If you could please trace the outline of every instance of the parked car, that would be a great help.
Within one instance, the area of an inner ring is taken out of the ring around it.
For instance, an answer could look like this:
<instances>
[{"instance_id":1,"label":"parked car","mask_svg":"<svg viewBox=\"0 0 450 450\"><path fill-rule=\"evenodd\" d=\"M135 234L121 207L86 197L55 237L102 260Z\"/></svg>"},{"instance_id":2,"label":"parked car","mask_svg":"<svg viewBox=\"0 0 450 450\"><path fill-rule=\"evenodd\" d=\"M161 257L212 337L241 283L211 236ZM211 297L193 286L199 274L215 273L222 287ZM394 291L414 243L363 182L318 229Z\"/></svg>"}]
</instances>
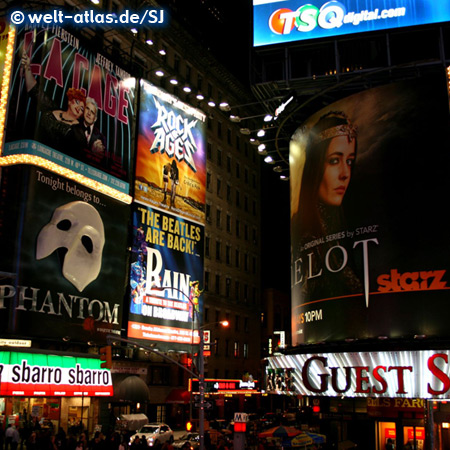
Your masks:
<instances>
[{"instance_id":1,"label":"parked car","mask_svg":"<svg viewBox=\"0 0 450 450\"><path fill-rule=\"evenodd\" d=\"M185 434L178 439L173 442L173 446L176 448L181 448L186 442L189 443L191 450L199 449L200 445L200 440L199 433L190 432Z\"/></svg>"},{"instance_id":2,"label":"parked car","mask_svg":"<svg viewBox=\"0 0 450 450\"><path fill-rule=\"evenodd\" d=\"M130 438L129 444L131 445L137 436L140 439L145 438L149 446L153 446L154 444L158 442L162 444L168 441L172 443L174 440L174 435L172 430L167 424L163 423L150 423L145 425L134 434Z\"/></svg>"}]
</instances>

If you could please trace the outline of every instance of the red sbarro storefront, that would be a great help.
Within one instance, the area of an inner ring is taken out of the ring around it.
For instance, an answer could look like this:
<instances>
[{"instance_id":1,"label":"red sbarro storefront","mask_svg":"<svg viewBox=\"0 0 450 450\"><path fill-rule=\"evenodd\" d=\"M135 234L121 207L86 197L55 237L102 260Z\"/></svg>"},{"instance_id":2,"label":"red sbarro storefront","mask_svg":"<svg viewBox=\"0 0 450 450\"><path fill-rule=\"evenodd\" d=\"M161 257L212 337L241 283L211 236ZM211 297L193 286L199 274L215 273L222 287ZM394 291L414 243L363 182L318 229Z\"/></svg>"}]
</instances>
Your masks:
<instances>
[{"instance_id":1,"label":"red sbarro storefront","mask_svg":"<svg viewBox=\"0 0 450 450\"><path fill-rule=\"evenodd\" d=\"M33 424L37 422L43 427L50 427L56 430L61 425L65 430L73 426L77 427L82 423L85 428L91 429L98 424L98 413L99 409L98 398L113 395L112 377L110 371L100 367L101 361L96 357L54 353L46 354L28 349L24 352L10 351L5 348L0 348L0 419L3 425L12 423L22 427L25 422Z\"/></svg>"}]
</instances>

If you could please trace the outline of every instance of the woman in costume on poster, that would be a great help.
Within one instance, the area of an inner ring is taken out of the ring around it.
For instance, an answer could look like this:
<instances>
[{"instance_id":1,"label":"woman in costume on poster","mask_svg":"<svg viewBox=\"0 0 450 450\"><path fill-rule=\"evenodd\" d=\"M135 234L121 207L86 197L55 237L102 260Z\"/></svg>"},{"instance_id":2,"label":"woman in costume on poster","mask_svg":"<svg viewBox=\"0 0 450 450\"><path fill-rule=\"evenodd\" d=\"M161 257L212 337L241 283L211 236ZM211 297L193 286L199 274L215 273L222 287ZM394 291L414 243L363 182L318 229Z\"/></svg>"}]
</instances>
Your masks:
<instances>
[{"instance_id":1,"label":"woman in costume on poster","mask_svg":"<svg viewBox=\"0 0 450 450\"><path fill-rule=\"evenodd\" d=\"M73 139L73 127L78 126L83 119L83 116L86 105L86 95L79 89L70 88L66 93L67 99L67 108L63 110L57 107L45 94L39 97L38 84L31 70L29 57L25 52L22 56L22 64L27 92L38 99L41 115L37 137L38 141L54 149L62 151L70 156L77 157L76 153L80 144Z\"/></svg>"},{"instance_id":2,"label":"woman in costume on poster","mask_svg":"<svg viewBox=\"0 0 450 450\"><path fill-rule=\"evenodd\" d=\"M179 183L179 170L178 168L175 160L172 160L170 175L171 181L172 179L171 192L171 206L174 207L175 205L176 190Z\"/></svg>"},{"instance_id":3,"label":"woman in costume on poster","mask_svg":"<svg viewBox=\"0 0 450 450\"><path fill-rule=\"evenodd\" d=\"M352 267L352 259L346 245L346 225L342 204L351 180L354 164L356 160L357 140L356 130L343 112L329 112L320 118L309 131L305 151L306 155L301 184L299 210L295 221L300 238L299 247L296 251L296 260L302 253L303 275L302 289L309 299L329 298L345 294L362 292L361 284Z\"/></svg>"}]
</instances>

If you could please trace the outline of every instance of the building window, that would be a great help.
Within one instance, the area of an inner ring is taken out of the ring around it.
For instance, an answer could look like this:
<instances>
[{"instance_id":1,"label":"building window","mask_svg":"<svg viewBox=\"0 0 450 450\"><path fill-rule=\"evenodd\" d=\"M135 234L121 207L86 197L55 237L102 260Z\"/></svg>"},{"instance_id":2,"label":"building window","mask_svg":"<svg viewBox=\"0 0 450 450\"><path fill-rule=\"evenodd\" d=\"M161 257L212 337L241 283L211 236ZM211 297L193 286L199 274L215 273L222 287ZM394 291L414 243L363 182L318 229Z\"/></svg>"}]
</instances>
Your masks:
<instances>
[{"instance_id":1,"label":"building window","mask_svg":"<svg viewBox=\"0 0 450 450\"><path fill-rule=\"evenodd\" d=\"M209 291L210 276L210 272L209 271L205 271L204 284L204 289L205 291ZM206 314L206 309L205 312ZM206 316L205 319L206 321Z\"/></svg>"},{"instance_id":2,"label":"building window","mask_svg":"<svg viewBox=\"0 0 450 450\"><path fill-rule=\"evenodd\" d=\"M249 238L249 228L247 224L244 224L244 238L247 242Z\"/></svg>"},{"instance_id":3,"label":"building window","mask_svg":"<svg viewBox=\"0 0 450 450\"><path fill-rule=\"evenodd\" d=\"M218 209L216 211L216 226L217 228L221 228L221 211L222 210Z\"/></svg>"},{"instance_id":4,"label":"building window","mask_svg":"<svg viewBox=\"0 0 450 450\"><path fill-rule=\"evenodd\" d=\"M245 142L244 147L244 153L247 158L249 154L249 146L247 142Z\"/></svg>"},{"instance_id":5,"label":"building window","mask_svg":"<svg viewBox=\"0 0 450 450\"><path fill-rule=\"evenodd\" d=\"M192 73L192 69L190 65L186 64L186 73L185 78L187 83L190 83L191 81Z\"/></svg>"},{"instance_id":6,"label":"building window","mask_svg":"<svg viewBox=\"0 0 450 450\"><path fill-rule=\"evenodd\" d=\"M230 214L227 214L226 223L226 231L229 233L231 233L231 221L232 219Z\"/></svg>"},{"instance_id":7,"label":"building window","mask_svg":"<svg viewBox=\"0 0 450 450\"><path fill-rule=\"evenodd\" d=\"M231 279L227 277L226 280L226 297L229 298L230 298L231 292Z\"/></svg>"},{"instance_id":8,"label":"building window","mask_svg":"<svg viewBox=\"0 0 450 450\"><path fill-rule=\"evenodd\" d=\"M179 73L180 65L180 58L176 53L174 56L174 71L177 73Z\"/></svg>"},{"instance_id":9,"label":"building window","mask_svg":"<svg viewBox=\"0 0 450 450\"><path fill-rule=\"evenodd\" d=\"M239 207L240 207L240 193L237 189L236 191L236 206Z\"/></svg>"},{"instance_id":10,"label":"building window","mask_svg":"<svg viewBox=\"0 0 450 450\"><path fill-rule=\"evenodd\" d=\"M247 185L249 181L249 175L248 168L245 168L244 171L244 180Z\"/></svg>"},{"instance_id":11,"label":"building window","mask_svg":"<svg viewBox=\"0 0 450 450\"><path fill-rule=\"evenodd\" d=\"M240 140L239 136L236 136L236 149L240 152L241 147L240 144Z\"/></svg>"},{"instance_id":12,"label":"building window","mask_svg":"<svg viewBox=\"0 0 450 450\"><path fill-rule=\"evenodd\" d=\"M240 325L240 317L239 315L235 315L235 331L239 331Z\"/></svg>"},{"instance_id":13,"label":"building window","mask_svg":"<svg viewBox=\"0 0 450 450\"><path fill-rule=\"evenodd\" d=\"M205 213L206 219L207 222L211 222L211 205L207 203L206 205L206 209Z\"/></svg>"},{"instance_id":14,"label":"building window","mask_svg":"<svg viewBox=\"0 0 450 450\"><path fill-rule=\"evenodd\" d=\"M222 150L220 149L218 149L217 154L217 162L218 166L222 166Z\"/></svg>"},{"instance_id":15,"label":"building window","mask_svg":"<svg viewBox=\"0 0 450 450\"><path fill-rule=\"evenodd\" d=\"M207 144L207 158L210 160L212 160L212 145L209 141Z\"/></svg>"},{"instance_id":16,"label":"building window","mask_svg":"<svg viewBox=\"0 0 450 450\"><path fill-rule=\"evenodd\" d=\"M244 258L244 270L247 271L249 270L249 257L248 253L245 253Z\"/></svg>"},{"instance_id":17,"label":"building window","mask_svg":"<svg viewBox=\"0 0 450 450\"><path fill-rule=\"evenodd\" d=\"M254 172L252 175L252 187L256 189L256 175Z\"/></svg>"},{"instance_id":18,"label":"building window","mask_svg":"<svg viewBox=\"0 0 450 450\"><path fill-rule=\"evenodd\" d=\"M230 173L231 173L231 156L229 155L227 155L227 172Z\"/></svg>"},{"instance_id":19,"label":"building window","mask_svg":"<svg viewBox=\"0 0 450 450\"><path fill-rule=\"evenodd\" d=\"M219 122L217 122L217 135L220 139L222 136L222 124L219 120Z\"/></svg>"},{"instance_id":20,"label":"building window","mask_svg":"<svg viewBox=\"0 0 450 450\"><path fill-rule=\"evenodd\" d=\"M247 332L249 331L248 324L249 326L249 321L248 317L245 317L244 320L244 331Z\"/></svg>"},{"instance_id":21,"label":"building window","mask_svg":"<svg viewBox=\"0 0 450 450\"><path fill-rule=\"evenodd\" d=\"M202 75L198 74L197 79L197 89L200 91L202 91L203 85L203 79ZM207 121L210 122L212 121Z\"/></svg>"},{"instance_id":22,"label":"building window","mask_svg":"<svg viewBox=\"0 0 450 450\"><path fill-rule=\"evenodd\" d=\"M211 177L212 177L210 172L207 172L206 184L206 188L209 192L211 189Z\"/></svg>"},{"instance_id":23,"label":"building window","mask_svg":"<svg viewBox=\"0 0 450 450\"><path fill-rule=\"evenodd\" d=\"M215 356L218 356L219 354L219 339L217 338L215 339L214 340L214 352ZM215 373L217 373L215 377L216 378L218 378L218 371L219 370L215 369Z\"/></svg>"},{"instance_id":24,"label":"building window","mask_svg":"<svg viewBox=\"0 0 450 450\"><path fill-rule=\"evenodd\" d=\"M240 297L240 283L241 282L237 281L235 283L235 297L236 301L238 301Z\"/></svg>"},{"instance_id":25,"label":"building window","mask_svg":"<svg viewBox=\"0 0 450 450\"><path fill-rule=\"evenodd\" d=\"M218 310L216 310L215 317L215 324L217 328L219 326L220 318L220 311Z\"/></svg>"},{"instance_id":26,"label":"building window","mask_svg":"<svg viewBox=\"0 0 450 450\"><path fill-rule=\"evenodd\" d=\"M222 192L221 191L221 179L219 178L217 178L216 192L219 197L221 197Z\"/></svg>"},{"instance_id":27,"label":"building window","mask_svg":"<svg viewBox=\"0 0 450 450\"><path fill-rule=\"evenodd\" d=\"M220 261L221 257L221 243L220 241L216 241L216 260L219 261Z\"/></svg>"},{"instance_id":28,"label":"building window","mask_svg":"<svg viewBox=\"0 0 450 450\"><path fill-rule=\"evenodd\" d=\"M244 302L246 302L247 304L248 298L248 285L246 284L244 284L244 292L243 294L244 298Z\"/></svg>"},{"instance_id":29,"label":"building window","mask_svg":"<svg viewBox=\"0 0 450 450\"><path fill-rule=\"evenodd\" d=\"M247 195L245 195L244 198L244 208L245 212L248 212L249 210L249 199Z\"/></svg>"},{"instance_id":30,"label":"building window","mask_svg":"<svg viewBox=\"0 0 450 450\"><path fill-rule=\"evenodd\" d=\"M229 355L229 341L227 338L225 341L225 356L228 357Z\"/></svg>"},{"instance_id":31,"label":"building window","mask_svg":"<svg viewBox=\"0 0 450 450\"><path fill-rule=\"evenodd\" d=\"M252 200L252 212L255 217L257 214L257 207L256 200Z\"/></svg>"},{"instance_id":32,"label":"building window","mask_svg":"<svg viewBox=\"0 0 450 450\"><path fill-rule=\"evenodd\" d=\"M230 146L231 144L232 138L232 134L230 129L227 129L227 142Z\"/></svg>"},{"instance_id":33,"label":"building window","mask_svg":"<svg viewBox=\"0 0 450 450\"><path fill-rule=\"evenodd\" d=\"M240 237L240 220L238 219L236 219L235 224L236 236L239 237Z\"/></svg>"},{"instance_id":34,"label":"building window","mask_svg":"<svg viewBox=\"0 0 450 450\"><path fill-rule=\"evenodd\" d=\"M231 194L232 190L231 189L231 185L227 183L226 194L226 198L227 202L231 203Z\"/></svg>"},{"instance_id":35,"label":"building window","mask_svg":"<svg viewBox=\"0 0 450 450\"><path fill-rule=\"evenodd\" d=\"M215 279L215 293L218 295L220 295L220 275L218 274L216 274Z\"/></svg>"},{"instance_id":36,"label":"building window","mask_svg":"<svg viewBox=\"0 0 450 450\"><path fill-rule=\"evenodd\" d=\"M207 236L205 238L205 255L206 257L210 257L210 238L211 237Z\"/></svg>"},{"instance_id":37,"label":"building window","mask_svg":"<svg viewBox=\"0 0 450 450\"><path fill-rule=\"evenodd\" d=\"M252 232L252 236L253 244L257 245L257 232L256 228L253 228Z\"/></svg>"},{"instance_id":38,"label":"building window","mask_svg":"<svg viewBox=\"0 0 450 450\"><path fill-rule=\"evenodd\" d=\"M239 353L239 347L240 349L239 343L240 342L236 341L234 343L234 356L235 358L239 358L240 354Z\"/></svg>"},{"instance_id":39,"label":"building window","mask_svg":"<svg viewBox=\"0 0 450 450\"><path fill-rule=\"evenodd\" d=\"M231 265L231 247L230 245L226 245L226 263L227 265Z\"/></svg>"},{"instance_id":40,"label":"building window","mask_svg":"<svg viewBox=\"0 0 450 450\"><path fill-rule=\"evenodd\" d=\"M248 355L249 353L248 349L248 345L249 344L245 343L243 345L243 355L244 359L248 359Z\"/></svg>"},{"instance_id":41,"label":"building window","mask_svg":"<svg viewBox=\"0 0 450 450\"><path fill-rule=\"evenodd\" d=\"M257 260L255 256L253 256L252 259L252 273L255 274L256 274L257 270Z\"/></svg>"},{"instance_id":42,"label":"building window","mask_svg":"<svg viewBox=\"0 0 450 450\"><path fill-rule=\"evenodd\" d=\"M240 253L239 249L236 249L235 254L235 264L236 268L239 268L240 266Z\"/></svg>"},{"instance_id":43,"label":"building window","mask_svg":"<svg viewBox=\"0 0 450 450\"><path fill-rule=\"evenodd\" d=\"M240 176L240 165L237 161L236 166L236 178L238 178L239 180Z\"/></svg>"}]
</instances>

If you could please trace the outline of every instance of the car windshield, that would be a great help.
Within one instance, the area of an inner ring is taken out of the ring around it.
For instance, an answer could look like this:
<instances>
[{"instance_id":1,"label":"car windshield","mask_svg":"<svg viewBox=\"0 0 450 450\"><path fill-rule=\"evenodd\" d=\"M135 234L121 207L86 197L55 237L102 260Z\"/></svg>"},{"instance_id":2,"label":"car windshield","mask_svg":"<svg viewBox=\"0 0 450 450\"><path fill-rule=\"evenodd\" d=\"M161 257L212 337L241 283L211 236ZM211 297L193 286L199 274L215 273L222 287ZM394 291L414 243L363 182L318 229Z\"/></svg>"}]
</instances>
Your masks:
<instances>
[{"instance_id":1,"label":"car windshield","mask_svg":"<svg viewBox=\"0 0 450 450\"><path fill-rule=\"evenodd\" d=\"M147 433L145 434L151 433L155 433L158 429L158 427L156 426L145 426L141 428L138 433Z\"/></svg>"}]
</instances>

